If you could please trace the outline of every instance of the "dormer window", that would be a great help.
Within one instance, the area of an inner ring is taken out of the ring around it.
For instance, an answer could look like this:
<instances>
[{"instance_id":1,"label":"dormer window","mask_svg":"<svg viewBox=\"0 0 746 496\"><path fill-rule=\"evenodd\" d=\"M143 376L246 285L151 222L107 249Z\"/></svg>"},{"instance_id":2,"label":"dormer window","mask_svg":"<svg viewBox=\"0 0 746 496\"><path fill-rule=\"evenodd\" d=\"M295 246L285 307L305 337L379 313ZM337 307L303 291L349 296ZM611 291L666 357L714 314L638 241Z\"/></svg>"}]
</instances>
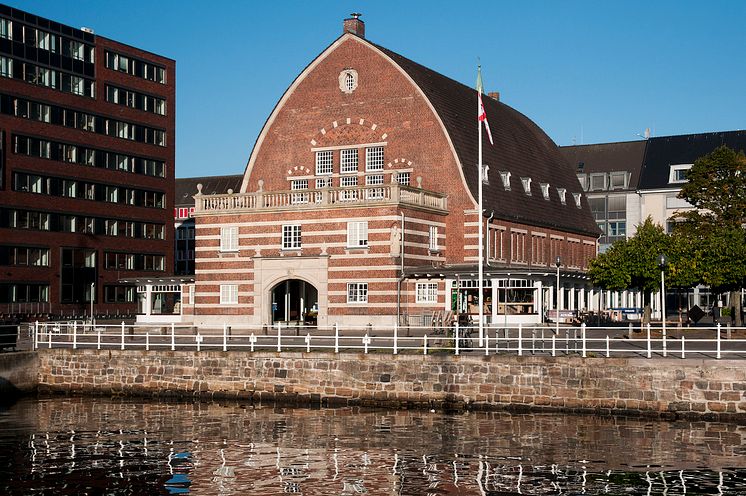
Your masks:
<instances>
[{"instance_id":1,"label":"dormer window","mask_svg":"<svg viewBox=\"0 0 746 496\"><path fill-rule=\"evenodd\" d=\"M501 171L500 174L504 189L509 191L511 189L510 185L510 181L511 173L508 171Z\"/></svg>"},{"instance_id":2,"label":"dormer window","mask_svg":"<svg viewBox=\"0 0 746 496\"><path fill-rule=\"evenodd\" d=\"M567 204L566 203L566 189L564 188L557 188L558 195L561 203L563 205Z\"/></svg>"},{"instance_id":3,"label":"dormer window","mask_svg":"<svg viewBox=\"0 0 746 496\"><path fill-rule=\"evenodd\" d=\"M588 189L588 178L587 174L582 173L578 173L577 176L579 182L583 191L587 191Z\"/></svg>"},{"instance_id":4,"label":"dormer window","mask_svg":"<svg viewBox=\"0 0 746 496\"><path fill-rule=\"evenodd\" d=\"M590 181L589 190L592 191L607 190L606 179L606 173L596 173L594 174L590 174Z\"/></svg>"},{"instance_id":5,"label":"dormer window","mask_svg":"<svg viewBox=\"0 0 746 496\"><path fill-rule=\"evenodd\" d=\"M685 183L687 180L686 176L687 172L692 166L692 164L680 164L676 165L670 165L669 181L668 182L672 184L681 183Z\"/></svg>"},{"instance_id":6,"label":"dormer window","mask_svg":"<svg viewBox=\"0 0 746 496\"><path fill-rule=\"evenodd\" d=\"M609 175L610 184L609 187L610 190L625 189L627 188L628 178L628 173L623 171L618 172L611 172Z\"/></svg>"},{"instance_id":7,"label":"dormer window","mask_svg":"<svg viewBox=\"0 0 746 496\"><path fill-rule=\"evenodd\" d=\"M527 195L531 195L531 178L529 177L522 177L521 180L524 190L525 194Z\"/></svg>"},{"instance_id":8,"label":"dormer window","mask_svg":"<svg viewBox=\"0 0 746 496\"><path fill-rule=\"evenodd\" d=\"M489 184L489 178L488 174L489 170L489 166L484 164L482 166L482 182L485 184Z\"/></svg>"},{"instance_id":9,"label":"dormer window","mask_svg":"<svg viewBox=\"0 0 746 496\"><path fill-rule=\"evenodd\" d=\"M549 200L549 196L550 186L548 183L540 183L542 194L545 200Z\"/></svg>"},{"instance_id":10,"label":"dormer window","mask_svg":"<svg viewBox=\"0 0 746 496\"><path fill-rule=\"evenodd\" d=\"M577 208L581 208L581 194L579 193L573 193L573 195L575 202Z\"/></svg>"}]
</instances>

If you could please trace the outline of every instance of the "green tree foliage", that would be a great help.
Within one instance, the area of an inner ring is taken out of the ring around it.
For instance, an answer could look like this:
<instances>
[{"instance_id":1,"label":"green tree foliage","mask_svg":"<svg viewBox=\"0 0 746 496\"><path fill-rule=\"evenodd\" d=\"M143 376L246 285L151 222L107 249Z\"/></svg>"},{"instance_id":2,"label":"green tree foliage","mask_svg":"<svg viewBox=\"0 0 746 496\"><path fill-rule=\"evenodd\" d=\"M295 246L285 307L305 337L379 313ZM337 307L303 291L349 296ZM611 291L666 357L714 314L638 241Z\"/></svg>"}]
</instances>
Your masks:
<instances>
[{"instance_id":1,"label":"green tree foliage","mask_svg":"<svg viewBox=\"0 0 746 496\"><path fill-rule=\"evenodd\" d=\"M682 221L674 231L674 244L686 264L680 267L682 280L694 285L700 283L710 286L716 292L731 291L731 307L741 310L740 291L746 284L746 232L743 227L746 222L746 157L742 151L737 152L725 146L721 146L713 152L698 159L687 173L687 182L678 195L698 209L679 214L678 218ZM740 311L735 311L736 325L741 325Z\"/></svg>"},{"instance_id":2,"label":"green tree foliage","mask_svg":"<svg viewBox=\"0 0 746 496\"><path fill-rule=\"evenodd\" d=\"M604 289L615 290L637 289L643 291L645 302L644 321L648 322L650 313L650 303L648 299L649 292L660 289L661 270L658 264L658 255L665 254L670 258L666 270L676 267L676 259L669 255L673 248L671 237L665 233L663 227L654 223L649 216L638 228L634 236L628 239L618 241L611 246L608 251L600 255L590 263L589 274L594 284Z\"/></svg>"}]
</instances>

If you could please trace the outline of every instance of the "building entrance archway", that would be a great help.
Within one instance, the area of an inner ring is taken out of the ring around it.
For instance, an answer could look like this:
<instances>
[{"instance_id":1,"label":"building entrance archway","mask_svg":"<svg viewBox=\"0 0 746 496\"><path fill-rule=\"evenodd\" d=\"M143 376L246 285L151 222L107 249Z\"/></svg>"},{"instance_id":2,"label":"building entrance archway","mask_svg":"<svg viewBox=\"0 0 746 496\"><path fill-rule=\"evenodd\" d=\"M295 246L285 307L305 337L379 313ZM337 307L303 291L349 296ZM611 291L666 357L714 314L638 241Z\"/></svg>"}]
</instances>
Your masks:
<instances>
[{"instance_id":1,"label":"building entrance archway","mask_svg":"<svg viewBox=\"0 0 746 496\"><path fill-rule=\"evenodd\" d=\"M301 279L286 279L274 286L271 291L271 305L270 312L272 323L281 322L291 324L316 324L318 317L318 289L311 284Z\"/></svg>"}]
</instances>

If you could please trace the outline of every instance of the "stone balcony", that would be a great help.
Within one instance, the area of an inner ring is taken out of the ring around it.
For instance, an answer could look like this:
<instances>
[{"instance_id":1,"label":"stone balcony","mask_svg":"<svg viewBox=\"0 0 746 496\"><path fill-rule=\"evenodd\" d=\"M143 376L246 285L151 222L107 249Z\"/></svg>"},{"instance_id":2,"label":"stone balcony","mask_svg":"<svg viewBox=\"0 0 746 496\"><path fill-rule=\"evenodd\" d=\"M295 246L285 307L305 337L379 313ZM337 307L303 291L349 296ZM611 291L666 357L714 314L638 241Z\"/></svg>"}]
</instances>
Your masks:
<instances>
[{"instance_id":1,"label":"stone balcony","mask_svg":"<svg viewBox=\"0 0 746 496\"><path fill-rule=\"evenodd\" d=\"M447 214L447 195L399 184L354 187L314 189L286 191L259 191L248 193L233 193L214 195L203 195L198 184L198 192L195 196L194 216L235 214L235 213L298 210L313 210L339 208L400 205L430 211L441 214Z\"/></svg>"}]
</instances>

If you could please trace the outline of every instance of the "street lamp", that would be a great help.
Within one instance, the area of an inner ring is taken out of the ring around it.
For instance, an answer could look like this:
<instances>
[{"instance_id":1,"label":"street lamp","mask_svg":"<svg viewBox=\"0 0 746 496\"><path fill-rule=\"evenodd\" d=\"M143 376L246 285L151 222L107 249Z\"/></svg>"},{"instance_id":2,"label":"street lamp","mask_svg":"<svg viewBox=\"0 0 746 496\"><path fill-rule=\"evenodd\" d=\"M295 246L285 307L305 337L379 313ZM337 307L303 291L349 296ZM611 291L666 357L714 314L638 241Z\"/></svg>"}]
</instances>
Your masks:
<instances>
[{"instance_id":1,"label":"street lamp","mask_svg":"<svg viewBox=\"0 0 746 496\"><path fill-rule=\"evenodd\" d=\"M91 324L94 325L94 302L95 296L94 298L95 292L95 283L91 282L90 300L91 306Z\"/></svg>"},{"instance_id":2,"label":"street lamp","mask_svg":"<svg viewBox=\"0 0 746 496\"><path fill-rule=\"evenodd\" d=\"M667 264L668 260L665 254L660 254L657 259L658 266L661 271L661 301L662 323L662 331L665 336L666 324L666 315L665 292L665 273L664 271Z\"/></svg>"},{"instance_id":3,"label":"street lamp","mask_svg":"<svg viewBox=\"0 0 746 496\"><path fill-rule=\"evenodd\" d=\"M559 272L562 261L560 256L557 256L555 260L556 272L556 288L555 311L555 334L558 335L559 333L559 308L560 286L560 272Z\"/></svg>"}]
</instances>

